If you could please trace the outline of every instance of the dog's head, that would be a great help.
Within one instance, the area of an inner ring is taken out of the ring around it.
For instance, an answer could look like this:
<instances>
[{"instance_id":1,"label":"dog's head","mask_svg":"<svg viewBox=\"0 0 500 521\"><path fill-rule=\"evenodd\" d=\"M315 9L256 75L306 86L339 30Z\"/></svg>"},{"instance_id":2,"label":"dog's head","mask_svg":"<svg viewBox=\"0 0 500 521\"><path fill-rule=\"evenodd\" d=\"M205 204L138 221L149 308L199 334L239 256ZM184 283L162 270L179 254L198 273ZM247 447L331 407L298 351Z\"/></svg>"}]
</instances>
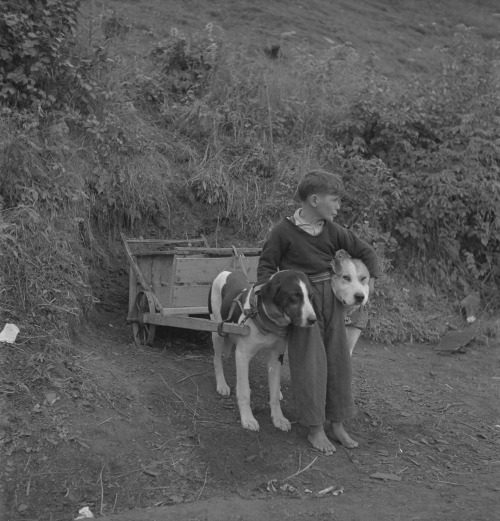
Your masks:
<instances>
[{"instance_id":1,"label":"dog's head","mask_svg":"<svg viewBox=\"0 0 500 521\"><path fill-rule=\"evenodd\" d=\"M367 303L369 295L369 291L370 273L366 266L361 260L350 258L346 253L339 255L332 261L333 274L331 282L332 288L335 295L347 308L356 307Z\"/></svg>"},{"instance_id":2,"label":"dog's head","mask_svg":"<svg viewBox=\"0 0 500 521\"><path fill-rule=\"evenodd\" d=\"M279 321L284 319L285 323L303 327L311 326L318 321L312 305L312 290L311 285L308 279L302 272L290 270L286 270L278 272L266 283L262 287L260 292L265 312L272 320Z\"/></svg>"}]
</instances>

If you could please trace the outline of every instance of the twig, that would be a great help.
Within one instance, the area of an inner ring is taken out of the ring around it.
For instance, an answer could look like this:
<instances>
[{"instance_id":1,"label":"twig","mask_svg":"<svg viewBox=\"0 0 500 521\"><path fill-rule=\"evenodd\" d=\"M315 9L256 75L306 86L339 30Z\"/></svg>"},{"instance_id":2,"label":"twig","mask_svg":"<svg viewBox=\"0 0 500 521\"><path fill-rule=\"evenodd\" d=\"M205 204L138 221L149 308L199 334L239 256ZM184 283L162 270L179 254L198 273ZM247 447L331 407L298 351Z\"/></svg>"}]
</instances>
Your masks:
<instances>
[{"instance_id":1,"label":"twig","mask_svg":"<svg viewBox=\"0 0 500 521\"><path fill-rule=\"evenodd\" d=\"M198 414L190 405L186 403L182 397L172 389L164 379L161 375L160 377L161 379L169 390L178 398L180 399L180 400L187 409L196 416Z\"/></svg>"},{"instance_id":2,"label":"twig","mask_svg":"<svg viewBox=\"0 0 500 521\"><path fill-rule=\"evenodd\" d=\"M136 472L141 471L144 469L142 468L138 469L135 469L119 475L113 476L112 480L113 478L115 480L128 475Z\"/></svg>"},{"instance_id":3,"label":"twig","mask_svg":"<svg viewBox=\"0 0 500 521\"><path fill-rule=\"evenodd\" d=\"M458 486L465 486L465 485L457 483L450 482L439 480L437 480L438 483L442 483L447 484Z\"/></svg>"},{"instance_id":4,"label":"twig","mask_svg":"<svg viewBox=\"0 0 500 521\"><path fill-rule=\"evenodd\" d=\"M479 432L481 432L485 429L475 427L475 426L469 424L455 418L453 418L453 420L459 423L469 427Z\"/></svg>"},{"instance_id":5,"label":"twig","mask_svg":"<svg viewBox=\"0 0 500 521\"><path fill-rule=\"evenodd\" d=\"M179 438L181 436L177 436L173 438L171 438L162 444L161 446L157 447L157 450L161 450L170 442Z\"/></svg>"},{"instance_id":6,"label":"twig","mask_svg":"<svg viewBox=\"0 0 500 521\"><path fill-rule=\"evenodd\" d=\"M304 469L298 471L292 475L284 479L283 481L287 481L306 471L307 469L313 465L318 458L318 456L316 456L312 462L307 465Z\"/></svg>"},{"instance_id":7,"label":"twig","mask_svg":"<svg viewBox=\"0 0 500 521\"><path fill-rule=\"evenodd\" d=\"M208 465L205 474L204 482L201 490L197 498L197 500L199 500L203 492L207 481L207 476L209 467Z\"/></svg>"},{"instance_id":8,"label":"twig","mask_svg":"<svg viewBox=\"0 0 500 521\"><path fill-rule=\"evenodd\" d=\"M205 371L200 372L188 375L182 378L176 382L177 384L180 383L185 380L192 377L204 374L208 372L209 372L209 370L205 370Z\"/></svg>"},{"instance_id":9,"label":"twig","mask_svg":"<svg viewBox=\"0 0 500 521\"><path fill-rule=\"evenodd\" d=\"M444 414L450 407L461 405L468 405L464 402L458 402L456 403L452 403L448 404L444 407L439 408L436 410L442 413L440 414Z\"/></svg>"},{"instance_id":10,"label":"twig","mask_svg":"<svg viewBox=\"0 0 500 521\"><path fill-rule=\"evenodd\" d=\"M113 417L111 417L97 424L97 426L103 425L103 424L108 422L109 421L113 419Z\"/></svg>"},{"instance_id":11,"label":"twig","mask_svg":"<svg viewBox=\"0 0 500 521\"><path fill-rule=\"evenodd\" d=\"M359 468L356 462L353 458L349 451L342 445L342 447L347 454L351 462L352 462L355 467L359 469Z\"/></svg>"},{"instance_id":12,"label":"twig","mask_svg":"<svg viewBox=\"0 0 500 521\"><path fill-rule=\"evenodd\" d=\"M118 493L115 494L115 499L112 511L112 515L114 513L117 501Z\"/></svg>"},{"instance_id":13,"label":"twig","mask_svg":"<svg viewBox=\"0 0 500 521\"><path fill-rule=\"evenodd\" d=\"M101 393L112 407L114 409L120 414L121 414L130 420L131 419L130 415L119 410L111 401L106 395L103 391L102 393Z\"/></svg>"},{"instance_id":14,"label":"twig","mask_svg":"<svg viewBox=\"0 0 500 521\"><path fill-rule=\"evenodd\" d=\"M32 455L30 455L24 469L23 468L23 472L25 472L30 462L31 456Z\"/></svg>"},{"instance_id":15,"label":"twig","mask_svg":"<svg viewBox=\"0 0 500 521\"><path fill-rule=\"evenodd\" d=\"M132 470L119 475L113 476L112 477L113 480L115 480L121 477L131 474L135 472L142 471L144 470L144 466L140 468L134 469ZM156 462L157 464L170 463L170 461L166 460L162 461Z\"/></svg>"},{"instance_id":16,"label":"twig","mask_svg":"<svg viewBox=\"0 0 500 521\"><path fill-rule=\"evenodd\" d=\"M129 491L141 475L144 471L142 468L135 478L131 484L127 487L127 491ZM140 500L138 503L140 504Z\"/></svg>"},{"instance_id":17,"label":"twig","mask_svg":"<svg viewBox=\"0 0 500 521\"><path fill-rule=\"evenodd\" d=\"M99 477L101 488L101 498L100 513L102 517L103 511L103 503L104 491L102 475L105 464L104 462L100 472L100 479Z\"/></svg>"}]
</instances>

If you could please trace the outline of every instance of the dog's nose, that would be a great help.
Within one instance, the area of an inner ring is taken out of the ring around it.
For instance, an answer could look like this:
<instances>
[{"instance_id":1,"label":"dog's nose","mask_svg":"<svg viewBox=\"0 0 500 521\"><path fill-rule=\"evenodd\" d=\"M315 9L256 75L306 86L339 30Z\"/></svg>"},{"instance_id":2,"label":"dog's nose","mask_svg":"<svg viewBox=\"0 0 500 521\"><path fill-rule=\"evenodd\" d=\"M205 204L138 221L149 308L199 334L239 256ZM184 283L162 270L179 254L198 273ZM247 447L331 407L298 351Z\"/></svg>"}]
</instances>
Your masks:
<instances>
[{"instance_id":1,"label":"dog's nose","mask_svg":"<svg viewBox=\"0 0 500 521\"><path fill-rule=\"evenodd\" d=\"M309 326L313 325L317 322L317 318L313 316L311 316L307 318L307 323Z\"/></svg>"},{"instance_id":2,"label":"dog's nose","mask_svg":"<svg viewBox=\"0 0 500 521\"><path fill-rule=\"evenodd\" d=\"M354 296L356 302L359 303L363 302L365 297L366 296L362 293L356 293Z\"/></svg>"}]
</instances>

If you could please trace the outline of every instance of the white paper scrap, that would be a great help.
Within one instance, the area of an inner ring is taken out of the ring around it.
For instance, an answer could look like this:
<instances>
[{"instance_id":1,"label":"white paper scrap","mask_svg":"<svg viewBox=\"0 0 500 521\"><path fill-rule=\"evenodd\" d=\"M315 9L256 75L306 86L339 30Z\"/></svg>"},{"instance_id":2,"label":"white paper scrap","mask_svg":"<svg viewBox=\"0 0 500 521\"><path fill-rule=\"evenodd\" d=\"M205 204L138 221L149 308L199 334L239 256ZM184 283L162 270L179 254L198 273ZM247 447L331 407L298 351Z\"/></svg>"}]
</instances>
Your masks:
<instances>
[{"instance_id":1,"label":"white paper scrap","mask_svg":"<svg viewBox=\"0 0 500 521\"><path fill-rule=\"evenodd\" d=\"M17 336L20 331L18 327L14 324L7 323L4 328L0 333L0 342L13 343L15 342Z\"/></svg>"}]
</instances>

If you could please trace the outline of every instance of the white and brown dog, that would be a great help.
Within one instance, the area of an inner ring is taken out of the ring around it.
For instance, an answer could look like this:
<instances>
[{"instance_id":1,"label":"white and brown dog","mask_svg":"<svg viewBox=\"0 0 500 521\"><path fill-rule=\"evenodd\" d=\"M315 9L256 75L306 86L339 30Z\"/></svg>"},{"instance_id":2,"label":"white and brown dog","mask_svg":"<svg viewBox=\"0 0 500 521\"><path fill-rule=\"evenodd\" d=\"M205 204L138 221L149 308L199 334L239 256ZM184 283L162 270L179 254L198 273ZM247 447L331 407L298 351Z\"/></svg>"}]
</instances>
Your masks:
<instances>
[{"instance_id":1,"label":"white and brown dog","mask_svg":"<svg viewBox=\"0 0 500 521\"><path fill-rule=\"evenodd\" d=\"M347 341L351 356L362 330L366 324L366 314L364 307L368 301L370 290L370 274L368 269L364 263L359 259L350 258L347 253L342 250L332 262L333 274L331 282L333 292L337 298L343 303L345 310L345 318Z\"/></svg>"},{"instance_id":2,"label":"white and brown dog","mask_svg":"<svg viewBox=\"0 0 500 521\"><path fill-rule=\"evenodd\" d=\"M243 273L224 271L217 276L212 285L209 298L209 308L211 319L217 322L228 321L248 324L251 333L247 336L232 334L223 337L218 333L212 333L214 352L214 367L218 394L226 397L230 395L230 388L226 382L223 371L222 354L229 355L233 346L236 346L236 393L242 426L247 430L258 431L259 425L250 408L249 366L251 360L256 353L263 349L269 351L267 361L271 416L274 426L288 432L291 428L290 422L283 415L280 404L280 381L281 365L287 344L286 334L290 324L302 327L312 326L317 320L311 301L312 291L309 280L302 272L286 270L277 273L255 293Z\"/></svg>"}]
</instances>

